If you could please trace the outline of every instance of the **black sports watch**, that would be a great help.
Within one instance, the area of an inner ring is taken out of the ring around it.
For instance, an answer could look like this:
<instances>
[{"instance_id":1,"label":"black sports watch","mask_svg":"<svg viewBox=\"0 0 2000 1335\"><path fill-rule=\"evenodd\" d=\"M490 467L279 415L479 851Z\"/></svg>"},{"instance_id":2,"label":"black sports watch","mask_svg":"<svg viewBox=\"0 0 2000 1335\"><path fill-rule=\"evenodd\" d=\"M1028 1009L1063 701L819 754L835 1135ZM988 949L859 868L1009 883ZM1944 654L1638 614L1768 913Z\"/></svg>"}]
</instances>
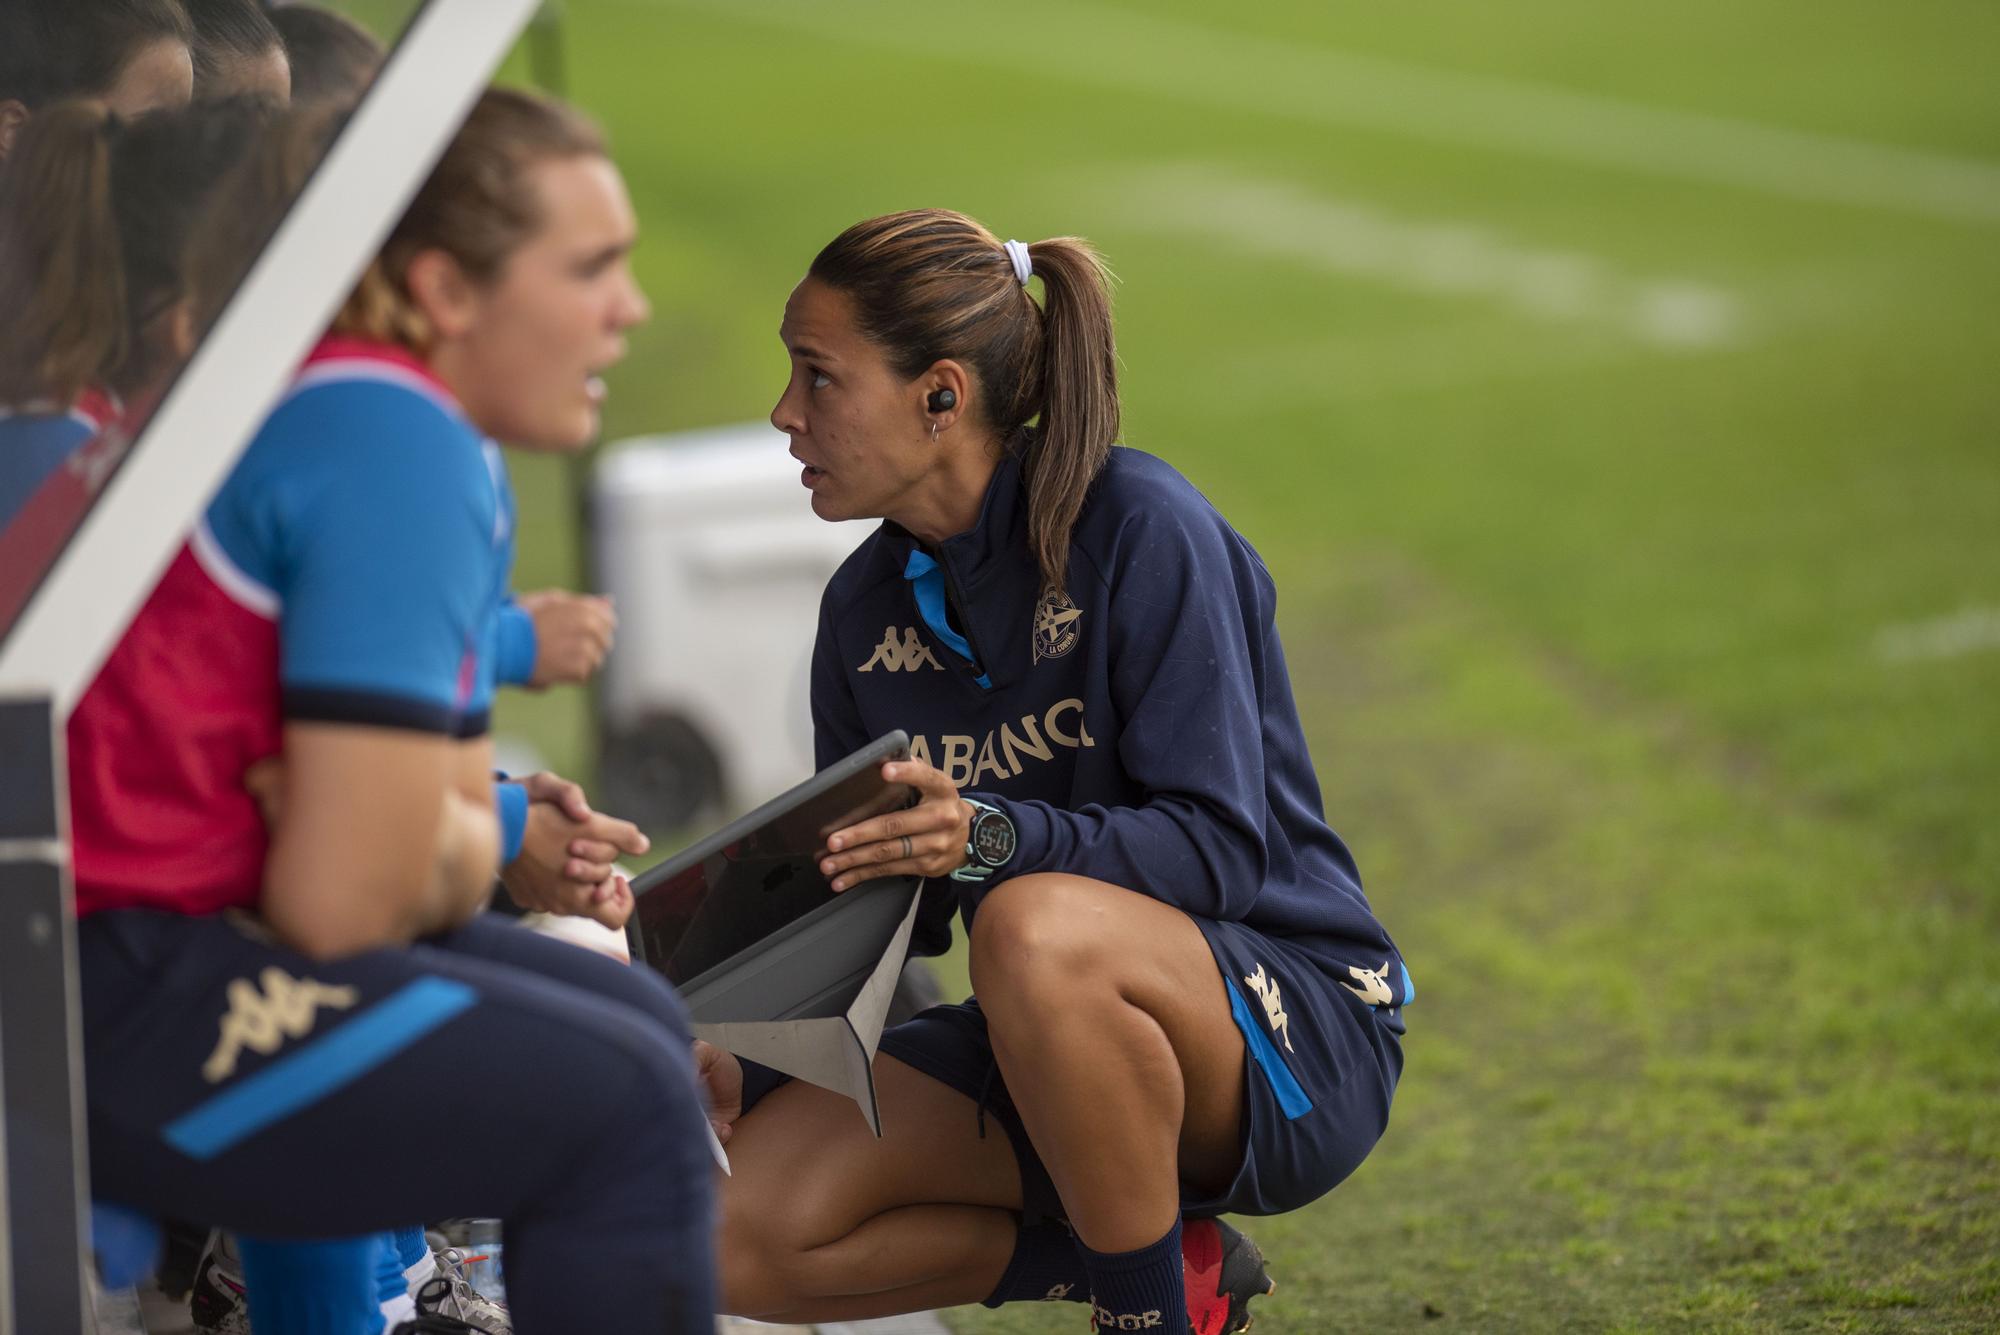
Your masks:
<instances>
[{"instance_id":1,"label":"black sports watch","mask_svg":"<svg viewBox=\"0 0 2000 1335\"><path fill-rule=\"evenodd\" d=\"M964 864L950 873L950 878L963 882L982 882L990 878L1011 859L1017 848L1017 833L1009 817L998 808L971 798L964 798L973 813Z\"/></svg>"}]
</instances>

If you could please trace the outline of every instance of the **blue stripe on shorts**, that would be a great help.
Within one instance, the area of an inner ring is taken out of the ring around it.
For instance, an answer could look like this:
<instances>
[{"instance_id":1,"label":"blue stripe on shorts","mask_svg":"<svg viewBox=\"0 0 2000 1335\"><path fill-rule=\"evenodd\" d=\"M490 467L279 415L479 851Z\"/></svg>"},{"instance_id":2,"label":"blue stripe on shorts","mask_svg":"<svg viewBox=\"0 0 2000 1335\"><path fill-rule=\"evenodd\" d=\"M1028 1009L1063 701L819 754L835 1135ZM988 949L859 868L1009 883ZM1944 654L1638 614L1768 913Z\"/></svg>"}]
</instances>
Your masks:
<instances>
[{"instance_id":1,"label":"blue stripe on shorts","mask_svg":"<svg viewBox=\"0 0 2000 1335\"><path fill-rule=\"evenodd\" d=\"M463 983L432 977L415 980L321 1039L289 1055L196 1107L164 1128L164 1140L197 1161L211 1159L258 1132L352 1083L474 1004L478 993Z\"/></svg>"},{"instance_id":2,"label":"blue stripe on shorts","mask_svg":"<svg viewBox=\"0 0 2000 1335\"><path fill-rule=\"evenodd\" d=\"M1275 1047L1264 1027L1255 1017L1233 979L1225 977L1233 1017L1246 1042L1250 1055L1262 1072L1287 1119L1296 1120L1312 1110L1313 1104Z\"/></svg>"}]
</instances>

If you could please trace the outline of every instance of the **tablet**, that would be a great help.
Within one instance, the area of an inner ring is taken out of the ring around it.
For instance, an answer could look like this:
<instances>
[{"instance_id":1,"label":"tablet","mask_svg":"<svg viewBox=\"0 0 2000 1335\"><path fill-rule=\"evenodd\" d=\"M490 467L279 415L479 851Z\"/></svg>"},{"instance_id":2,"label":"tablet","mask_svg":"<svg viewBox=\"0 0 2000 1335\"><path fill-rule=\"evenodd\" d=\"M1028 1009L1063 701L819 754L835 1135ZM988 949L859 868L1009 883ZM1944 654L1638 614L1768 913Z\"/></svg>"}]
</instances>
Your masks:
<instances>
[{"instance_id":1,"label":"tablet","mask_svg":"<svg viewBox=\"0 0 2000 1335\"><path fill-rule=\"evenodd\" d=\"M815 915L833 915L845 899L865 899L854 891L838 896L818 867L828 837L840 828L914 804L918 794L908 785L886 783L879 774L882 763L909 756L908 735L898 730L880 738L633 880L635 907L628 926L633 958L659 971L684 991L778 938L794 936Z\"/></svg>"}]
</instances>

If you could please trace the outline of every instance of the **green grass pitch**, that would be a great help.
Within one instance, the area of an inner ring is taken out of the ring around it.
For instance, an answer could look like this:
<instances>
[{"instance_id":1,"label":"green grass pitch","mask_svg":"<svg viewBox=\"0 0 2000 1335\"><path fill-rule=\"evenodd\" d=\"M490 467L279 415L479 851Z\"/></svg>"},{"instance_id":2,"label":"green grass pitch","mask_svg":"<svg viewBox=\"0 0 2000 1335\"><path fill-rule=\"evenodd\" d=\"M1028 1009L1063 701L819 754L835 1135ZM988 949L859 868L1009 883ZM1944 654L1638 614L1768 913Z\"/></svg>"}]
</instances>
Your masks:
<instances>
[{"instance_id":1,"label":"green grass pitch","mask_svg":"<svg viewBox=\"0 0 2000 1335\"><path fill-rule=\"evenodd\" d=\"M1642 8L1553 0L1396 6L1144 4L577 0L566 8L570 90L608 125L646 225L638 266L657 312L614 379L609 436L741 420L766 413L785 373L775 331L783 298L818 245L855 218L920 203L954 205L1023 240L1073 231L1099 242L1117 269L1129 440L1179 465L1261 547L1279 582L1289 653L1327 800L1418 980L1404 1083L1387 1140L1350 1183L1293 1217L1247 1221L1281 1281L1260 1330L1969 1330L2000 1324L2000 376L2000 96L1991 71L2000 15L1989 3L1715 0ZM567 474L520 459L523 588L572 577ZM554 696L506 701L500 719L573 771L588 766L580 703ZM1079 1308L952 1313L964 1335L1081 1330Z\"/></svg>"}]
</instances>

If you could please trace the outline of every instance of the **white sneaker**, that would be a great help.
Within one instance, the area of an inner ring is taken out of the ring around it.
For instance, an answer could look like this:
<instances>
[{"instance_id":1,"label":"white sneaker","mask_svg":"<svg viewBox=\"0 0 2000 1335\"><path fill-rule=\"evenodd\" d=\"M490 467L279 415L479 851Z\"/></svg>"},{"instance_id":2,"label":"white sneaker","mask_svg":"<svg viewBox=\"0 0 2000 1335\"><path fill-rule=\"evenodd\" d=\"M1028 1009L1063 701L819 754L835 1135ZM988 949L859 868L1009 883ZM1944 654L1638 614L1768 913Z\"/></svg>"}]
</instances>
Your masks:
<instances>
[{"instance_id":1,"label":"white sneaker","mask_svg":"<svg viewBox=\"0 0 2000 1335\"><path fill-rule=\"evenodd\" d=\"M415 1296L418 1314L454 1318L487 1335L512 1335L511 1319L505 1304L481 1294L467 1277L464 1253L454 1247L435 1252L438 1274L422 1286Z\"/></svg>"},{"instance_id":2,"label":"white sneaker","mask_svg":"<svg viewBox=\"0 0 2000 1335\"><path fill-rule=\"evenodd\" d=\"M195 1275L189 1302L193 1331L198 1335L252 1335L241 1265L228 1234L216 1233L204 1254Z\"/></svg>"}]
</instances>

